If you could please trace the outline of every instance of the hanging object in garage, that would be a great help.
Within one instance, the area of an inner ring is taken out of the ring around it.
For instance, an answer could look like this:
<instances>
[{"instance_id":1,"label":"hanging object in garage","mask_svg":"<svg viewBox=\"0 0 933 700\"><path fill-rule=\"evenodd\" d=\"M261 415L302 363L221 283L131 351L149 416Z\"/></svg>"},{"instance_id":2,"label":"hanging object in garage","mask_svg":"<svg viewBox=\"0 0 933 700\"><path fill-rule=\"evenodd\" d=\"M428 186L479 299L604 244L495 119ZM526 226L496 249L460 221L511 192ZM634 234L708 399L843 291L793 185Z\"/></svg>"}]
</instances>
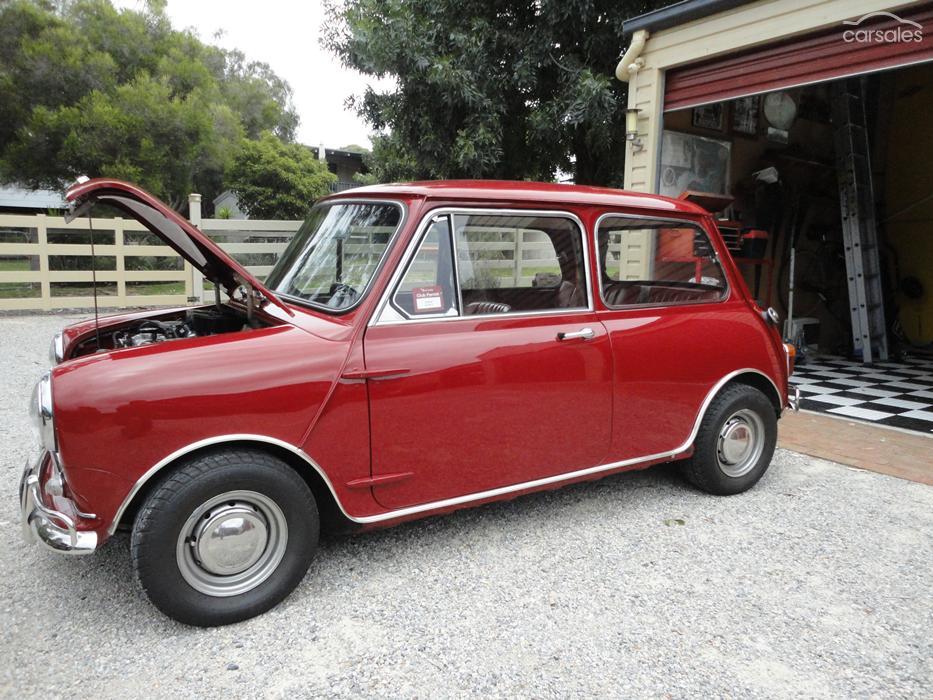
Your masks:
<instances>
[{"instance_id":1,"label":"hanging object in garage","mask_svg":"<svg viewBox=\"0 0 933 700\"><path fill-rule=\"evenodd\" d=\"M767 132L768 140L787 145L789 138L789 131L797 115L797 107L792 97L785 92L776 92L767 95L764 100L764 114L769 124Z\"/></svg>"},{"instance_id":2,"label":"hanging object in garage","mask_svg":"<svg viewBox=\"0 0 933 700\"><path fill-rule=\"evenodd\" d=\"M859 77L834 82L832 103L836 159L851 320L854 352L866 363L886 360L888 356L880 261L871 175L870 151L864 104L864 83Z\"/></svg>"}]
</instances>

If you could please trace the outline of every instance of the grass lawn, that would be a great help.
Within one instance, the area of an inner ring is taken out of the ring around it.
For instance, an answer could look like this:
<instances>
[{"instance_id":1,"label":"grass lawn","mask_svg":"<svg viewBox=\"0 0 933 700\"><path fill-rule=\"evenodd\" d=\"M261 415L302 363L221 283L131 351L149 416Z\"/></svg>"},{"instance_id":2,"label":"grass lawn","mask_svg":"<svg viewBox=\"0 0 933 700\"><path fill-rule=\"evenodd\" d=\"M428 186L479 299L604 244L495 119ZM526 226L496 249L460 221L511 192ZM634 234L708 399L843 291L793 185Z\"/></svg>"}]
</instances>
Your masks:
<instances>
[{"instance_id":1,"label":"grass lawn","mask_svg":"<svg viewBox=\"0 0 933 700\"><path fill-rule=\"evenodd\" d=\"M0 298L31 298L41 296L41 289L39 283L31 283L14 282L10 283L0 283ZM30 270L30 263L28 259L0 259L0 271L26 271Z\"/></svg>"},{"instance_id":2,"label":"grass lawn","mask_svg":"<svg viewBox=\"0 0 933 700\"><path fill-rule=\"evenodd\" d=\"M181 295L185 293L185 285L182 281L171 282L127 283L127 296L168 295ZM93 285L84 283L66 287L53 285L51 289L51 297L74 296L93 296ZM116 283L98 283L98 296L114 296L116 292Z\"/></svg>"}]
</instances>

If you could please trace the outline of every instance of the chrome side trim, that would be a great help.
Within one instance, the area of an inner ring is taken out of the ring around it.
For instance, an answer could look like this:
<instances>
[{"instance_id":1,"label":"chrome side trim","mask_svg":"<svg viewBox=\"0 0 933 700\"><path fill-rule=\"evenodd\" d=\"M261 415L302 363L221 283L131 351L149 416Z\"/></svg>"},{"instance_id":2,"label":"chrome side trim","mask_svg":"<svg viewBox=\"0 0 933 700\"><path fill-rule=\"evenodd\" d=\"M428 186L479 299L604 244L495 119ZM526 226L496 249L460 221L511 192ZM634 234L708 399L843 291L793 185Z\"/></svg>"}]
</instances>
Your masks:
<instances>
[{"instance_id":1,"label":"chrome side trim","mask_svg":"<svg viewBox=\"0 0 933 700\"><path fill-rule=\"evenodd\" d=\"M375 523L430 511L437 510L557 483L593 475L641 463L670 459L687 450L692 444L698 432L703 416L715 396L728 381L742 374L752 373L759 374L767 378L777 393L777 388L769 377L758 370L747 368L731 372L719 380L710 390L702 403L690 435L682 444L671 450L650 455L619 461L489 490L429 503L417 505L380 514L351 519L362 524Z\"/></svg>"},{"instance_id":2,"label":"chrome side trim","mask_svg":"<svg viewBox=\"0 0 933 700\"><path fill-rule=\"evenodd\" d=\"M108 534L113 535L128 506L146 483L162 469L185 455L205 447L234 442L244 442L265 443L285 449L301 458L320 475L330 491L336 503L345 516L353 520L346 512L339 500L331 482L323 469L302 450L287 442L267 436L255 434L228 434L200 440L185 446L168 455L151 467L138 479L121 504L114 516L113 520L108 528Z\"/></svg>"},{"instance_id":3,"label":"chrome side trim","mask_svg":"<svg viewBox=\"0 0 933 700\"><path fill-rule=\"evenodd\" d=\"M108 529L109 534L113 535L126 509L146 482L160 470L177 459L202 447L230 442L255 442L271 444L288 450L301 458L321 476L344 517L357 524L373 524L477 501L597 474L645 462L671 459L689 449L697 435L701 422L710 403L722 387L731 380L743 374L756 374L765 377L774 389L776 397L780 397L780 393L771 378L760 370L744 368L729 373L723 377L710 389L701 405L689 436L682 444L671 450L650 455L605 464L484 491L404 508L368 516L352 516L346 511L326 473L312 458L299 448L280 440L266 436L249 434L234 434L205 439L182 448L161 460L140 477L122 503Z\"/></svg>"},{"instance_id":4,"label":"chrome side trim","mask_svg":"<svg viewBox=\"0 0 933 700\"><path fill-rule=\"evenodd\" d=\"M581 219L571 212L557 209L551 210L496 208L442 207L426 211L386 287L368 322L368 326L400 325L418 323L461 321L474 318L478 320L516 318L545 315L590 312L594 311L595 304L592 292L592 277L587 230ZM458 295L462 298L462 293L459 287L459 268L456 241L456 217L458 215L495 215L561 218L571 220L578 228L583 248L584 270L586 281L587 306L573 309L551 309L535 311L484 314L473 317L460 314L456 316L441 316L395 320L381 320L382 315L411 260L416 253L422 239L436 217L446 215L451 216L451 235L457 274Z\"/></svg>"}]
</instances>

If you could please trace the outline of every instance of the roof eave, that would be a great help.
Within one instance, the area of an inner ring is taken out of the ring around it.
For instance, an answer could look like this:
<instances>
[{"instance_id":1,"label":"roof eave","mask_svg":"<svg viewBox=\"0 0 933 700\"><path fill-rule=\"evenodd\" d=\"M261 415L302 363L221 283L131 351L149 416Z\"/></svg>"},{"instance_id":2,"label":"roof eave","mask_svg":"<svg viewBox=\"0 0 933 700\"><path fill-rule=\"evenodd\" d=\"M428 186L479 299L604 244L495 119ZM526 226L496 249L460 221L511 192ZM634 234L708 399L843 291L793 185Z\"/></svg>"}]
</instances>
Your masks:
<instances>
[{"instance_id":1,"label":"roof eave","mask_svg":"<svg viewBox=\"0 0 933 700\"><path fill-rule=\"evenodd\" d=\"M680 25L712 15L727 11L755 0L682 0L681 2L646 13L625 21L623 25L623 38L627 38L637 31L642 30L648 30L652 33L658 31Z\"/></svg>"}]
</instances>

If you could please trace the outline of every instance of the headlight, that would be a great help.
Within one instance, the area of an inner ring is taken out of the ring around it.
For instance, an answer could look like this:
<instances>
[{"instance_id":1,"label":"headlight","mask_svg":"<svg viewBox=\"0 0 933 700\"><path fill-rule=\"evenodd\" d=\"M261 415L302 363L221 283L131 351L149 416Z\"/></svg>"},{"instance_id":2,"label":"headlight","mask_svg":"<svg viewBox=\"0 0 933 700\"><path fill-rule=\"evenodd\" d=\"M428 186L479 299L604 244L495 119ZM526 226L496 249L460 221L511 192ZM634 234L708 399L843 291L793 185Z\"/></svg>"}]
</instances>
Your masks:
<instances>
[{"instance_id":1,"label":"headlight","mask_svg":"<svg viewBox=\"0 0 933 700\"><path fill-rule=\"evenodd\" d=\"M64 352L63 337L62 332L57 332L52 340L49 351L49 357L50 363L53 367L62 361Z\"/></svg>"},{"instance_id":2,"label":"headlight","mask_svg":"<svg viewBox=\"0 0 933 700\"><path fill-rule=\"evenodd\" d=\"M57 443L54 422L50 373L45 373L37 383L34 389L30 404L30 417L40 445L49 451L57 451Z\"/></svg>"}]
</instances>

